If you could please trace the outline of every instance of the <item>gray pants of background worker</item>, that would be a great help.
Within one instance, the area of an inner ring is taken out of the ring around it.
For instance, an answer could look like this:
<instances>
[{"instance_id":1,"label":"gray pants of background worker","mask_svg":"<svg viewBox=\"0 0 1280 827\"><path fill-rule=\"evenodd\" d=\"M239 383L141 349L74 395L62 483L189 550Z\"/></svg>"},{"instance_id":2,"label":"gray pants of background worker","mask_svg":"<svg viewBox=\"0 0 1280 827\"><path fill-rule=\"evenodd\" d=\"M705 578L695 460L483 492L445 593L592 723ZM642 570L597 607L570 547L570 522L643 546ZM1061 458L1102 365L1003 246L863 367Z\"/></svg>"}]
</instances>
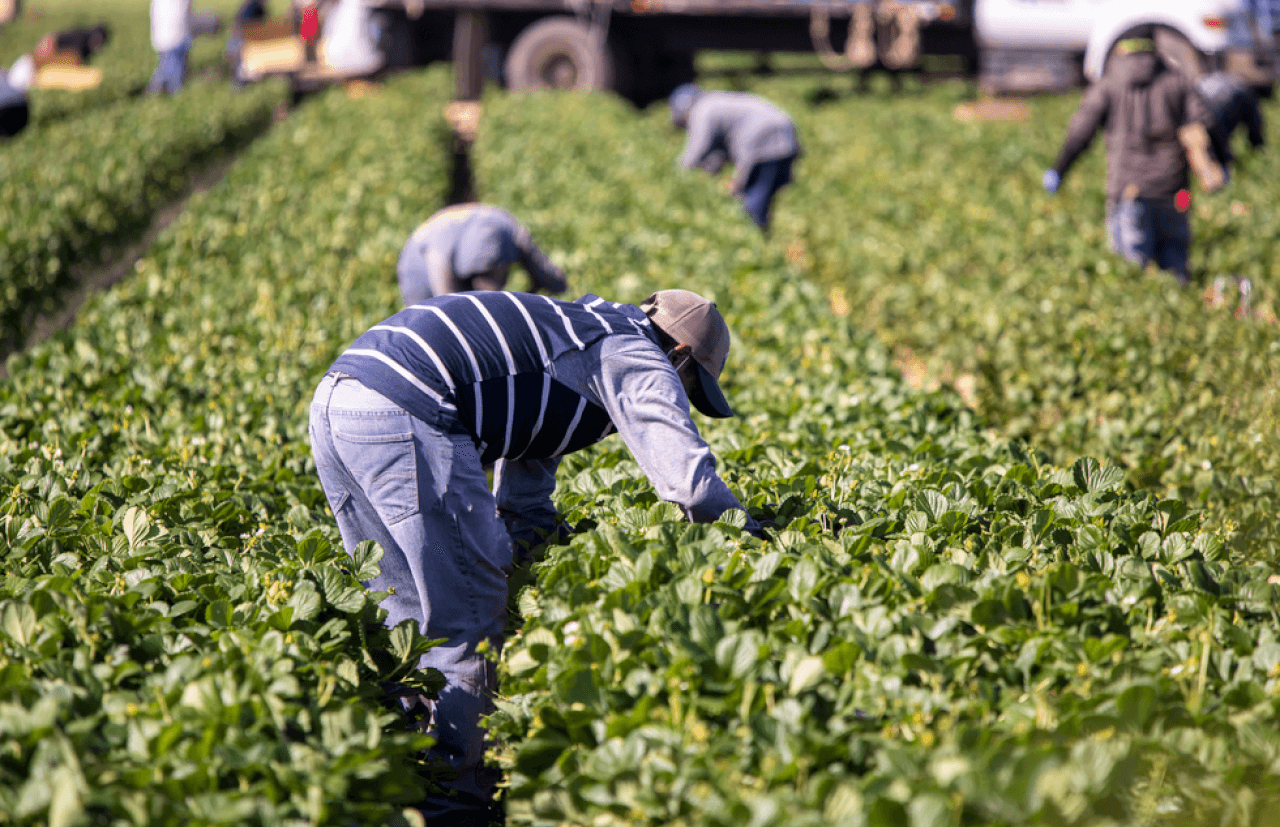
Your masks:
<instances>
[{"instance_id":1,"label":"gray pants of background worker","mask_svg":"<svg viewBox=\"0 0 1280 827\"><path fill-rule=\"evenodd\" d=\"M431 733L439 740L433 750L459 773L451 787L458 795L454 800L429 799L422 808L429 823L464 823L459 816L480 815L491 805L498 775L484 767L484 734L479 718L493 711L492 694L496 688L495 664L476 648L486 640L497 653L505 630L508 592L506 574L512 567L512 547L472 440L447 413L448 421L427 424L348 375L330 373L320 382L310 409L310 437L319 477L349 554L360 541L375 540L384 550L379 576L365 585L372 590L396 590L382 602L389 627L411 617L426 637L447 639L422 657L420 667L439 669L447 682L433 708Z\"/></svg>"},{"instance_id":2,"label":"gray pants of background worker","mask_svg":"<svg viewBox=\"0 0 1280 827\"><path fill-rule=\"evenodd\" d=\"M1189 268L1188 259L1191 234L1188 216L1177 208L1173 198L1137 198L1109 200L1107 206L1107 226L1109 239L1113 249L1126 259L1141 266L1154 262L1159 268L1170 272L1183 284L1189 283Z\"/></svg>"}]
</instances>

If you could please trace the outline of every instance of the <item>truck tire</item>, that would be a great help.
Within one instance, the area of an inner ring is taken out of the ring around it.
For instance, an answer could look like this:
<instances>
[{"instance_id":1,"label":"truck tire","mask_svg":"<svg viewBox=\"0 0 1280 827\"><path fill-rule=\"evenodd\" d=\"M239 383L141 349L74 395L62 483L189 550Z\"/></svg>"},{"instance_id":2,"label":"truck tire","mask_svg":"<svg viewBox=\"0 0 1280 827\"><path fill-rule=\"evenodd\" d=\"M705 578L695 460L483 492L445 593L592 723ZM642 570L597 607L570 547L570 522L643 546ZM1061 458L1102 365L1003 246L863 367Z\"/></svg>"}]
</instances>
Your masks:
<instances>
[{"instance_id":1,"label":"truck tire","mask_svg":"<svg viewBox=\"0 0 1280 827\"><path fill-rule=\"evenodd\" d=\"M593 34L586 25L569 16L553 16L541 19L524 29L513 42L505 62L505 72L508 88L514 91L542 88L609 90L615 87L615 60L608 43Z\"/></svg>"}]
</instances>

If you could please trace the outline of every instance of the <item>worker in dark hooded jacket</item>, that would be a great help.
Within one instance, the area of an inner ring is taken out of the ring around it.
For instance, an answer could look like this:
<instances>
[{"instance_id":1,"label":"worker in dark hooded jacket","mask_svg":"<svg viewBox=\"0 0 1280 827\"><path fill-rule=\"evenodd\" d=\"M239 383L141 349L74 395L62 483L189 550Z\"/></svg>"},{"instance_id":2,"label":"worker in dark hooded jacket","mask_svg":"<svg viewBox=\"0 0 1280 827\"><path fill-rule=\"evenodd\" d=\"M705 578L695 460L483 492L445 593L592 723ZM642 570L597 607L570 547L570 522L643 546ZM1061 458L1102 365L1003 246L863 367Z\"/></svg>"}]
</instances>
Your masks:
<instances>
[{"instance_id":1,"label":"worker in dark hooded jacket","mask_svg":"<svg viewBox=\"0 0 1280 827\"><path fill-rule=\"evenodd\" d=\"M1215 156L1224 167L1234 162L1234 155L1231 149L1231 135L1242 125L1246 126L1248 139L1254 150L1264 146L1264 131L1263 118L1256 96L1247 82L1236 74L1219 70L1205 76L1198 85L1198 90L1213 116L1209 131Z\"/></svg>"},{"instance_id":2,"label":"worker in dark hooded jacket","mask_svg":"<svg viewBox=\"0 0 1280 827\"><path fill-rule=\"evenodd\" d=\"M1107 149L1107 227L1111 245L1121 256L1142 266L1153 262L1185 284L1189 281L1188 255L1191 233L1185 202L1176 197L1189 186L1188 139L1208 147L1207 127L1211 117L1201 97L1187 78L1164 62L1155 52L1153 26L1130 28L1119 40L1102 79L1088 89L1074 117L1055 165L1044 173L1044 188L1051 193L1056 192L1063 178L1100 129L1105 129Z\"/></svg>"},{"instance_id":3,"label":"worker in dark hooded jacket","mask_svg":"<svg viewBox=\"0 0 1280 827\"><path fill-rule=\"evenodd\" d=\"M506 211L490 205L471 203L444 208L416 229L400 253L397 274L403 300L407 307L432 297L472 290L503 290L507 282L510 265L519 262L533 280L533 292L563 293L567 288L565 274L534 244L527 228Z\"/></svg>"},{"instance_id":4,"label":"worker in dark hooded jacket","mask_svg":"<svg viewBox=\"0 0 1280 827\"><path fill-rule=\"evenodd\" d=\"M686 168L701 167L715 175L726 161L736 166L731 188L734 194L740 196L749 215L762 230L767 230L771 203L777 192L791 180L793 164L801 151L794 123L786 112L761 97L747 93L704 91L694 83L678 86L669 98L674 126L688 130L687 143L680 162Z\"/></svg>"}]
</instances>

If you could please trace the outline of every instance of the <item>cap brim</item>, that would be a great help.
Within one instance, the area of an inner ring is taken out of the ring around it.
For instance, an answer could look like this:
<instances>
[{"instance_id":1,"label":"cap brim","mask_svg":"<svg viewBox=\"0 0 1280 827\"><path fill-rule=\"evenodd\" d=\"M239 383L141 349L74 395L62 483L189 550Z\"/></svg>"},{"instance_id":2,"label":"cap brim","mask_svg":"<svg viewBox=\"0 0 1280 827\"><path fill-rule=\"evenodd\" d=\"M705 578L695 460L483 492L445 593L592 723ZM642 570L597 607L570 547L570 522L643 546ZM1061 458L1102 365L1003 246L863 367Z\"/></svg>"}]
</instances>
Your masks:
<instances>
[{"instance_id":1,"label":"cap brim","mask_svg":"<svg viewBox=\"0 0 1280 827\"><path fill-rule=\"evenodd\" d=\"M695 361L698 372L698 382L690 396L690 401L704 415L715 418L726 418L733 417L734 413L724 397L715 378L708 371Z\"/></svg>"}]
</instances>

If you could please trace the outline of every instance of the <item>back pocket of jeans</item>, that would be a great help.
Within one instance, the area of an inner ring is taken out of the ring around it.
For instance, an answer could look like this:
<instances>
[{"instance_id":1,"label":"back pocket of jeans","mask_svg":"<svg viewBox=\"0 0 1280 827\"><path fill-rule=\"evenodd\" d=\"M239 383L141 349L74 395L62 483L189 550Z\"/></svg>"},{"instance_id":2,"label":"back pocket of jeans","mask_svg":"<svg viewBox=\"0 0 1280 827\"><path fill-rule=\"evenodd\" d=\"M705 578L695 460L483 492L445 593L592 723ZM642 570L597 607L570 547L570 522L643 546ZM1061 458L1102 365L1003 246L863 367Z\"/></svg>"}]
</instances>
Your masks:
<instances>
[{"instance_id":1,"label":"back pocket of jeans","mask_svg":"<svg viewBox=\"0 0 1280 827\"><path fill-rule=\"evenodd\" d=\"M419 512L419 503L415 448L412 433L355 433L335 427L334 434L337 450L348 470L358 483L380 518L388 526Z\"/></svg>"}]
</instances>

